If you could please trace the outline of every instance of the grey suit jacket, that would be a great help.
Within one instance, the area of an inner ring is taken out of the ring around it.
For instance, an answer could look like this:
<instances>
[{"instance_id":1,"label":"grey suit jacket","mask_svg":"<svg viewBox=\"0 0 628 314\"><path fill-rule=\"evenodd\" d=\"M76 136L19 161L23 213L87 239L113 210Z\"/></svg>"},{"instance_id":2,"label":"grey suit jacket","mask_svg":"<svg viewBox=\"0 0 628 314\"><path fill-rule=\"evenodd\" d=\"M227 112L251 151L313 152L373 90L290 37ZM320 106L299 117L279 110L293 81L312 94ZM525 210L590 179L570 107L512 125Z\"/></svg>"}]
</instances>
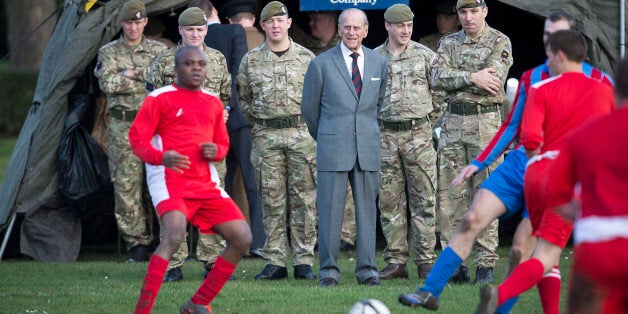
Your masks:
<instances>
[{"instance_id":1,"label":"grey suit jacket","mask_svg":"<svg viewBox=\"0 0 628 314\"><path fill-rule=\"evenodd\" d=\"M382 104L385 93L387 73L387 62L385 58L370 49L363 47L365 64L362 76L363 87L359 99L342 55L340 43L312 60L305 75L302 99L301 110L311 135L317 142L317 171L349 171L355 166L356 158L362 170L369 171L380 171L380 135L377 119L377 114Z\"/></svg>"}]
</instances>

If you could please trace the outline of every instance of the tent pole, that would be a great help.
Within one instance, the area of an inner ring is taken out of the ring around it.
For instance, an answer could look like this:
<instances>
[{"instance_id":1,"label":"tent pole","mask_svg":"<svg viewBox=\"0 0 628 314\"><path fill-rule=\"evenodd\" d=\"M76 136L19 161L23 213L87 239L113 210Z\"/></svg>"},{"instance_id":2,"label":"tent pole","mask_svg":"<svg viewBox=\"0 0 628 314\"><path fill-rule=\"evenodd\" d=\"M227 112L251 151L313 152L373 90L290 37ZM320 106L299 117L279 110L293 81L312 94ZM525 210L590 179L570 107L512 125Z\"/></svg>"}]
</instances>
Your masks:
<instances>
[{"instance_id":1,"label":"tent pole","mask_svg":"<svg viewBox=\"0 0 628 314\"><path fill-rule=\"evenodd\" d=\"M11 234L11 232L15 222L17 214L17 212L15 212L12 217L9 225L6 231L2 244L0 248L0 261L1 261L9 239Z\"/></svg>"},{"instance_id":2,"label":"tent pole","mask_svg":"<svg viewBox=\"0 0 628 314\"><path fill-rule=\"evenodd\" d=\"M623 59L625 54L625 44L626 46L625 39L625 0L620 0L620 21L619 25L620 29L620 59Z\"/></svg>"}]
</instances>

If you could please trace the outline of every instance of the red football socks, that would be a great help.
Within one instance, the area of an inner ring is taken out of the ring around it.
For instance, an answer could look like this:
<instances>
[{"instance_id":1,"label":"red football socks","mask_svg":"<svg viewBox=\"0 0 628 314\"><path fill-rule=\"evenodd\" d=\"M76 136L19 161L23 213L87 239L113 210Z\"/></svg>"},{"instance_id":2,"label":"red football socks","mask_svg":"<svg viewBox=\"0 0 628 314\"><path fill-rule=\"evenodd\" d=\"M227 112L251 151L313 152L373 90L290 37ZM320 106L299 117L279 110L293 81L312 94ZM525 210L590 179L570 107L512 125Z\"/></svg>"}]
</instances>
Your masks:
<instances>
[{"instance_id":1,"label":"red football socks","mask_svg":"<svg viewBox=\"0 0 628 314\"><path fill-rule=\"evenodd\" d=\"M228 262L220 256L219 256L208 275L191 299L192 303L206 305L210 303L215 298L234 271L237 265Z\"/></svg>"},{"instance_id":2,"label":"red football socks","mask_svg":"<svg viewBox=\"0 0 628 314\"><path fill-rule=\"evenodd\" d=\"M542 277L541 281L538 284L538 290L544 313L547 314L560 314L559 307L561 288L561 278L560 271L557 265L552 270Z\"/></svg>"},{"instance_id":3,"label":"red football socks","mask_svg":"<svg viewBox=\"0 0 628 314\"><path fill-rule=\"evenodd\" d=\"M499 286L498 305L502 305L505 301L522 293L538 284L541 280L544 272L543 264L538 259L532 258L517 266L506 280Z\"/></svg>"},{"instance_id":4,"label":"red football socks","mask_svg":"<svg viewBox=\"0 0 628 314\"><path fill-rule=\"evenodd\" d=\"M136 305L135 312L136 314L141 313L150 313L162 283L169 262L163 258L153 253L150 259L138 300Z\"/></svg>"}]
</instances>

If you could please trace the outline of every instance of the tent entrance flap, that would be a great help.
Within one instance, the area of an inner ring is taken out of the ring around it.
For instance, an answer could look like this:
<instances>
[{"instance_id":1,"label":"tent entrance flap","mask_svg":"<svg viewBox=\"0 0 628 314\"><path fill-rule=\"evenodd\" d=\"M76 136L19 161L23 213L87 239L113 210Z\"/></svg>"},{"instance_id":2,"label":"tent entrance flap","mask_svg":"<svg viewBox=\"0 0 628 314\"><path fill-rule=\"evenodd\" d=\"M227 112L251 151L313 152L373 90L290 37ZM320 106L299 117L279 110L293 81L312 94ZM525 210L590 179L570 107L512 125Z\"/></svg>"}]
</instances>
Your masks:
<instances>
[{"instance_id":1,"label":"tent entrance flap","mask_svg":"<svg viewBox=\"0 0 628 314\"><path fill-rule=\"evenodd\" d=\"M608 73L612 73L615 65L623 55L623 51L620 55L620 48L624 46L625 39L620 37L620 33L625 33L626 29L626 23L620 16L624 16L626 9L624 3L625 0L601 0L597 1L583 0L550 0L546 1L532 0L498 0L501 2L534 14L546 17L549 13L560 10L566 11L573 15L576 19L578 28L586 38L589 45L588 61L597 67Z\"/></svg>"},{"instance_id":2,"label":"tent entrance flap","mask_svg":"<svg viewBox=\"0 0 628 314\"><path fill-rule=\"evenodd\" d=\"M21 247L22 253L32 256L42 261L67 261L80 247L80 224L66 216L67 209L58 192L57 157L57 150L66 117L69 93L77 80L96 56L99 48L113 39L121 27L116 23L119 9L126 0L109 0L85 13L85 1L65 0L58 20L43 58L38 80L31 109L17 141L0 190L0 225L4 227L8 219L16 212L25 213L25 218L22 224ZM53 231L52 236L66 240L65 254L44 254L47 246L29 237L43 230ZM187 0L143 0L149 15L165 12L187 5ZM55 221L56 225L46 224L43 220L35 222L40 217Z\"/></svg>"}]
</instances>

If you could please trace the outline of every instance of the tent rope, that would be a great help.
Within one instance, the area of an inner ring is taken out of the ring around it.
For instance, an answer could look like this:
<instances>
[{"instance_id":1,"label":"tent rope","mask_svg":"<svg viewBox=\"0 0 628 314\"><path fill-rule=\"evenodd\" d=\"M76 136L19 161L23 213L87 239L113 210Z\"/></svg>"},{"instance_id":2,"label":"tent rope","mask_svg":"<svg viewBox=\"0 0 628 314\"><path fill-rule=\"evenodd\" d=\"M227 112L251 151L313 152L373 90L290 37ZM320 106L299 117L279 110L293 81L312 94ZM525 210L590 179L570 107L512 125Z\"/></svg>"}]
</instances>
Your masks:
<instances>
[{"instance_id":1,"label":"tent rope","mask_svg":"<svg viewBox=\"0 0 628 314\"><path fill-rule=\"evenodd\" d=\"M60 11L62 7L69 5L71 2L70 3L63 5L61 5L52 13L44 20L33 30L14 47L12 47L8 53L1 59L2 61L6 60L9 56L22 46L27 40L53 17Z\"/></svg>"}]
</instances>

